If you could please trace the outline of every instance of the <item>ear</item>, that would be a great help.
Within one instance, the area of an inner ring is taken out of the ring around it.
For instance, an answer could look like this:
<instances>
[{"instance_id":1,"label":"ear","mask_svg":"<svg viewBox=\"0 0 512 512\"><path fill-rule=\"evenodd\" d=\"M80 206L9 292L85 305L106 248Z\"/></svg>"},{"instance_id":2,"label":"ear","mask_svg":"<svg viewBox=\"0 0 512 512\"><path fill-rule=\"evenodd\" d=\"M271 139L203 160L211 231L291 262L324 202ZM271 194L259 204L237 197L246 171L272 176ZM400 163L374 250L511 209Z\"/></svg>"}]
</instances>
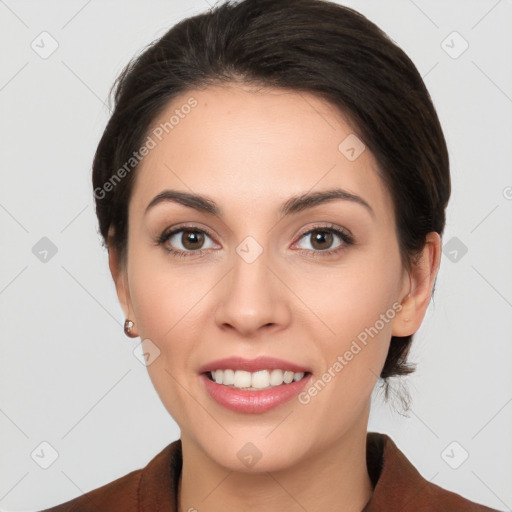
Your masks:
<instances>
[{"instance_id":1,"label":"ear","mask_svg":"<svg viewBox=\"0 0 512 512\"><path fill-rule=\"evenodd\" d=\"M402 309L398 312L393 320L392 331L392 336L404 337L414 334L420 327L423 320L430 301L432 291L439 268L441 256L441 236L436 232L429 232L426 237L426 241L422 252L414 263L409 275L409 294L401 301Z\"/></svg>"},{"instance_id":2,"label":"ear","mask_svg":"<svg viewBox=\"0 0 512 512\"><path fill-rule=\"evenodd\" d=\"M131 319L134 323L135 321L129 290L126 266L121 264L118 254L113 244L109 242L108 246L109 262L109 267L115 286L119 302L123 310L126 319ZM135 332L135 326L132 327L132 332Z\"/></svg>"}]
</instances>

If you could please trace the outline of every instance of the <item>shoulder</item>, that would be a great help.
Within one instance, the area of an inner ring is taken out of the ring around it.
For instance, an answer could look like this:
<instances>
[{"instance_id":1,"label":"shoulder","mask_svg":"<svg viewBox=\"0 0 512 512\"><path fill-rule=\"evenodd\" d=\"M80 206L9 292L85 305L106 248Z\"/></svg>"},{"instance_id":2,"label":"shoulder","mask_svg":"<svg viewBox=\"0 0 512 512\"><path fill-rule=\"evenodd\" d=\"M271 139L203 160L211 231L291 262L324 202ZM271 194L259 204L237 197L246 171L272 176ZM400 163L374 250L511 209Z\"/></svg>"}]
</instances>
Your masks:
<instances>
[{"instance_id":1,"label":"shoulder","mask_svg":"<svg viewBox=\"0 0 512 512\"><path fill-rule=\"evenodd\" d=\"M159 506L165 505L164 510L172 510L172 506L175 501L177 484L181 469L181 440L179 439L168 445L161 451L144 467L133 471L111 482L83 494L73 499L50 508L39 511L42 512L137 512L141 510L160 510Z\"/></svg>"},{"instance_id":2,"label":"shoulder","mask_svg":"<svg viewBox=\"0 0 512 512\"><path fill-rule=\"evenodd\" d=\"M403 512L430 512L434 510L441 512L500 512L471 501L456 493L447 490L425 479L399 449L390 437L385 434L370 431L367 436L367 463L370 476L374 486L374 494L362 512L382 512L392 510L399 510Z\"/></svg>"},{"instance_id":3,"label":"shoulder","mask_svg":"<svg viewBox=\"0 0 512 512\"><path fill-rule=\"evenodd\" d=\"M127 474L113 481L66 502L39 512L90 512L122 510L125 512L134 512L138 511L137 492L143 469L138 469Z\"/></svg>"}]
</instances>

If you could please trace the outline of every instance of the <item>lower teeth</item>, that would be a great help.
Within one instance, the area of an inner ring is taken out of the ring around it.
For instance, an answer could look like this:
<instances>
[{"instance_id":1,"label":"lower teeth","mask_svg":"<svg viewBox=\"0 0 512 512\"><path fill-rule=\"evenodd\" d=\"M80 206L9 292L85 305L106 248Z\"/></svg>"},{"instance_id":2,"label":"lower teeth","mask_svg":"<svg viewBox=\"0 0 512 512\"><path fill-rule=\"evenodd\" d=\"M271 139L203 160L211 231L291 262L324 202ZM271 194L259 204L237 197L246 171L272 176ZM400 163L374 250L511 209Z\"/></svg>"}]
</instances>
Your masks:
<instances>
[{"instance_id":1,"label":"lower teeth","mask_svg":"<svg viewBox=\"0 0 512 512\"><path fill-rule=\"evenodd\" d=\"M263 388L256 388L252 387L242 388L238 388L233 385L227 385L221 384L224 386L232 388L239 390L246 391L244 390L251 391L256 391L265 390L277 387L280 387L278 386L270 386Z\"/></svg>"}]
</instances>

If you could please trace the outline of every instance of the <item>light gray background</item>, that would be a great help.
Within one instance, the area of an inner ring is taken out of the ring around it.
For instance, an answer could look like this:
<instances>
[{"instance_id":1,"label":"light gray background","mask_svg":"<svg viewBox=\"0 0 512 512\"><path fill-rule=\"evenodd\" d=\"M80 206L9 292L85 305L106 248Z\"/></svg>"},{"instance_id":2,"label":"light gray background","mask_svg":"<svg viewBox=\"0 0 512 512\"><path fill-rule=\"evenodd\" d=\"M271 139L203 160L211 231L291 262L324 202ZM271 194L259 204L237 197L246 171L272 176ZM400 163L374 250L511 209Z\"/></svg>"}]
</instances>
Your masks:
<instances>
[{"instance_id":1,"label":"light gray background","mask_svg":"<svg viewBox=\"0 0 512 512\"><path fill-rule=\"evenodd\" d=\"M37 510L61 503L143 466L166 445L179 437L179 429L158 399L144 367L133 353L140 341L125 338L122 327L123 316L109 275L106 251L100 246L90 182L91 159L109 114L105 104L112 81L130 58L181 19L209 8L205 0L183 1L30 1L0 0L0 106L1 110L0 265L1 358L0 365L0 508L8 512ZM419 363L417 372L406 380L414 402L407 418L382 403L382 391L375 390L369 429L388 433L426 479L473 500L501 510L512 510L512 448L512 173L512 4L510 0L405 0L385 1L355 0L339 2L359 10L382 28L412 58L426 82L443 125L450 152L453 189L443 241L466 245L468 252L454 261L443 255L434 301L414 342L411 360ZM58 42L58 50L43 60L30 45L45 30ZM58 452L58 459L47 469L42 469L30 455L45 441ZM57 246L57 253L45 263L34 255L31 248L44 236ZM462 457L465 449L470 456L457 470L449 467ZM454 59L465 43L451 32L456 31L470 44L466 51Z\"/></svg>"}]
</instances>

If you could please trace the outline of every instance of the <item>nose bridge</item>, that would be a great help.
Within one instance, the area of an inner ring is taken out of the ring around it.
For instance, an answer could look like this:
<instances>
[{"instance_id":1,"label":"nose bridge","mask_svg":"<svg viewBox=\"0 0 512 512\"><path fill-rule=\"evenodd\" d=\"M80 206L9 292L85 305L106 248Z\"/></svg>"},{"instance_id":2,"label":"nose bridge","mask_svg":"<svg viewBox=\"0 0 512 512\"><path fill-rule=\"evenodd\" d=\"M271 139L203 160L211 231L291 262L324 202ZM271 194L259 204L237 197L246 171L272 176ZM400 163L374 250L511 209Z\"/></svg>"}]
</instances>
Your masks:
<instances>
[{"instance_id":1,"label":"nose bridge","mask_svg":"<svg viewBox=\"0 0 512 512\"><path fill-rule=\"evenodd\" d=\"M241 332L248 334L267 324L281 324L287 320L287 309L283 290L279 290L280 283L267 266L272 266L268 256L268 251L252 236L247 236L235 249L232 259L232 271L226 276L227 284L222 289L222 294L216 312L216 320L219 325L230 325Z\"/></svg>"},{"instance_id":2,"label":"nose bridge","mask_svg":"<svg viewBox=\"0 0 512 512\"><path fill-rule=\"evenodd\" d=\"M255 293L262 296L267 295L271 296L271 283L269 283L269 272L268 267L269 263L268 253L268 249L263 247L254 237L248 235L236 248L236 253L233 257L234 272L232 277L233 283L231 284L243 292L245 287L250 296Z\"/></svg>"},{"instance_id":3,"label":"nose bridge","mask_svg":"<svg viewBox=\"0 0 512 512\"><path fill-rule=\"evenodd\" d=\"M270 311L271 304L275 295L270 277L270 272L267 267L269 263L268 252L254 237L248 235L236 248L236 253L233 257L233 269L230 286L230 298L234 298L238 300L240 312L243 310L250 314L253 310L253 315L262 314L267 307Z\"/></svg>"}]
</instances>

